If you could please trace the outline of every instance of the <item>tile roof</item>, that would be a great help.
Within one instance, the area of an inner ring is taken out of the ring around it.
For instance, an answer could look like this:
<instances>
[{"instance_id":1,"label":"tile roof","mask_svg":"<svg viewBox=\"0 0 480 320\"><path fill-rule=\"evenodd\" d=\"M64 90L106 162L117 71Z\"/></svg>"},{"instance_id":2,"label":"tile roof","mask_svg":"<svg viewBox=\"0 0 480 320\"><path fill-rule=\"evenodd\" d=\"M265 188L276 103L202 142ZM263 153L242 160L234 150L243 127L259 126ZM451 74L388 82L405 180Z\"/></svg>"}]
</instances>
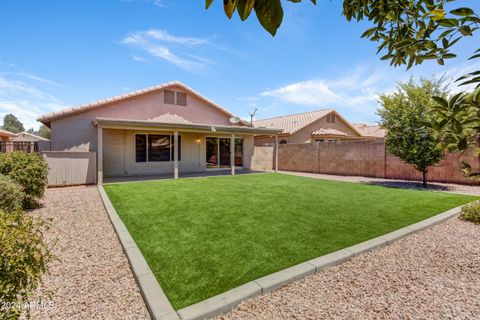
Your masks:
<instances>
[{"instance_id":1,"label":"tile roof","mask_svg":"<svg viewBox=\"0 0 480 320\"><path fill-rule=\"evenodd\" d=\"M169 87L176 86L181 88L189 92L193 95L218 109L230 117L234 116L232 113L210 100L186 85L178 81L172 81L174 82L169 82L143 89L101 100L71 108L65 109L42 115L37 120L45 124L49 124L53 120L59 118L67 117L71 115L92 110L114 102L115 102L153 92L162 90ZM242 120L241 123L246 125L247 123Z\"/></svg>"},{"instance_id":2,"label":"tile roof","mask_svg":"<svg viewBox=\"0 0 480 320\"><path fill-rule=\"evenodd\" d=\"M283 129L283 134L291 134L301 129L319 119L325 116L329 113L335 110L332 109L322 109L324 110L319 110L289 115L275 117L267 119L257 120L252 123L256 127L261 127L277 129Z\"/></svg>"},{"instance_id":3,"label":"tile roof","mask_svg":"<svg viewBox=\"0 0 480 320\"><path fill-rule=\"evenodd\" d=\"M331 129L327 128L326 129L322 128L318 130L317 130L312 133L312 135L332 135L341 136L345 136L347 135L346 133L335 129Z\"/></svg>"},{"instance_id":4,"label":"tile roof","mask_svg":"<svg viewBox=\"0 0 480 320\"><path fill-rule=\"evenodd\" d=\"M368 125L364 123L355 123L357 124L352 124L353 127L359 131L362 135L363 136L369 137L384 138L386 135L386 130L382 128L378 125Z\"/></svg>"},{"instance_id":5,"label":"tile roof","mask_svg":"<svg viewBox=\"0 0 480 320\"><path fill-rule=\"evenodd\" d=\"M1 129L0 130L0 136L15 137L16 135L14 133Z\"/></svg>"}]
</instances>

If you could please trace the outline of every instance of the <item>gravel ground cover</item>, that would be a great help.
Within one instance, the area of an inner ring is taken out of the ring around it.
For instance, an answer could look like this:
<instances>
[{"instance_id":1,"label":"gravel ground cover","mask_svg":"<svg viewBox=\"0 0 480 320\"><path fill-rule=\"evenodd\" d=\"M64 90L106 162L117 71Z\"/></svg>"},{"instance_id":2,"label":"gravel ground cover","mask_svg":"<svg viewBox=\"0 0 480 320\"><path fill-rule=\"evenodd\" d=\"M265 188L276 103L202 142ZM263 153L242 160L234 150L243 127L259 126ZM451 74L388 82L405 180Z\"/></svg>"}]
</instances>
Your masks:
<instances>
[{"instance_id":1,"label":"gravel ground cover","mask_svg":"<svg viewBox=\"0 0 480 320\"><path fill-rule=\"evenodd\" d=\"M328 268L321 272L286 286L278 290L244 302L229 313L224 315L220 319L480 319L480 226L453 218L442 224L400 240L391 245L354 258L339 266Z\"/></svg>"},{"instance_id":2,"label":"gravel ground cover","mask_svg":"<svg viewBox=\"0 0 480 320\"><path fill-rule=\"evenodd\" d=\"M356 182L391 187L425 190L422 186L422 183L417 181L400 180L376 178L357 176L346 176L322 174L287 171L281 171L281 173L312 178L330 180L341 181ZM480 185L467 185L433 182L428 182L428 190L447 192L465 194L480 195Z\"/></svg>"},{"instance_id":3,"label":"gravel ground cover","mask_svg":"<svg viewBox=\"0 0 480 320\"><path fill-rule=\"evenodd\" d=\"M261 174L154 181L105 185L105 190L174 308L180 309L224 292L258 278L320 256L382 235L477 199L472 196L389 188L363 184L313 179L282 174L268 173Z\"/></svg>"},{"instance_id":4,"label":"gravel ground cover","mask_svg":"<svg viewBox=\"0 0 480 320\"><path fill-rule=\"evenodd\" d=\"M49 265L48 271L44 278L44 284L38 291L34 300L42 300L46 307L33 310L31 319L150 319L149 315L138 287L135 281L126 257L123 252L114 230L105 211L96 187L70 187L68 188L48 189L42 202L43 206L32 214L52 219L51 228L46 235L46 239L53 247L53 252L58 259ZM51 297L47 296L50 291Z\"/></svg>"}]
</instances>

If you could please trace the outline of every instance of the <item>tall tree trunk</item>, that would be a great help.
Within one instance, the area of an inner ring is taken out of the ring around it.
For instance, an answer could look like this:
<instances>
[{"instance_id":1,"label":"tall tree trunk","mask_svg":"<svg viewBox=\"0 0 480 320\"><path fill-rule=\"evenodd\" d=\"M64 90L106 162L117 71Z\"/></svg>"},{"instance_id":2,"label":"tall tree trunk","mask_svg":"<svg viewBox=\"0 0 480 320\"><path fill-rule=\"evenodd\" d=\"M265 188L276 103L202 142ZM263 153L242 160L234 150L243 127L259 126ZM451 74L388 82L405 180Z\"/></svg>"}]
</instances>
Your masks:
<instances>
[{"instance_id":1,"label":"tall tree trunk","mask_svg":"<svg viewBox=\"0 0 480 320\"><path fill-rule=\"evenodd\" d=\"M423 170L425 171L422 171L423 182L422 184L423 188L427 188L427 170Z\"/></svg>"}]
</instances>

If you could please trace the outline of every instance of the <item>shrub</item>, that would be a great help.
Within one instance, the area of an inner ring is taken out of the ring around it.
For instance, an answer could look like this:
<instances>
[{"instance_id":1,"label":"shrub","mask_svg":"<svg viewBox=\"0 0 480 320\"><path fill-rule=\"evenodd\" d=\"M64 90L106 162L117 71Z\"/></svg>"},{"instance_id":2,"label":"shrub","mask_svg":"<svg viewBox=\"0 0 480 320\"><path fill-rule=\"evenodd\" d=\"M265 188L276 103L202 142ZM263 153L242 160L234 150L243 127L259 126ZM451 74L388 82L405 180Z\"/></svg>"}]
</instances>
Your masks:
<instances>
[{"instance_id":1,"label":"shrub","mask_svg":"<svg viewBox=\"0 0 480 320\"><path fill-rule=\"evenodd\" d=\"M7 176L0 174L0 209L8 213L22 210L22 201L24 197L24 194L20 185Z\"/></svg>"},{"instance_id":2,"label":"shrub","mask_svg":"<svg viewBox=\"0 0 480 320\"><path fill-rule=\"evenodd\" d=\"M23 191L25 195L22 202L24 208L35 208L38 204L38 200L42 198L44 193L47 182L48 167L43 157L35 153L15 152L0 155L0 174L8 176L17 183L22 186Z\"/></svg>"},{"instance_id":3,"label":"shrub","mask_svg":"<svg viewBox=\"0 0 480 320\"><path fill-rule=\"evenodd\" d=\"M462 208L460 217L463 221L464 220L472 222L476 224L480 224L480 200L465 204Z\"/></svg>"},{"instance_id":4,"label":"shrub","mask_svg":"<svg viewBox=\"0 0 480 320\"><path fill-rule=\"evenodd\" d=\"M17 319L22 311L25 311L28 319L29 314L28 308L19 307L29 303L31 295L36 289L41 280L47 264L52 258L51 254L43 240L43 233L48 227L44 221L39 219L35 219L29 215L19 211L8 213L0 210L0 300L2 303L0 313L0 319Z\"/></svg>"}]
</instances>

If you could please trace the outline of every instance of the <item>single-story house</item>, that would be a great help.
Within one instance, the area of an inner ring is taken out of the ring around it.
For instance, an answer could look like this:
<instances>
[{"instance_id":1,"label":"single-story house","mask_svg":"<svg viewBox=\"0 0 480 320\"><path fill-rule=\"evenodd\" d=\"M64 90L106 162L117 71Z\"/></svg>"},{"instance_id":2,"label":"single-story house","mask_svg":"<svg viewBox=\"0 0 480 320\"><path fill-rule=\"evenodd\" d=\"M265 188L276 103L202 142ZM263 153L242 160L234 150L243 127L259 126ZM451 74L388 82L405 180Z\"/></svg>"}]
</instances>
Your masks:
<instances>
[{"instance_id":1,"label":"single-story house","mask_svg":"<svg viewBox=\"0 0 480 320\"><path fill-rule=\"evenodd\" d=\"M14 133L1 129L0 130L0 142L11 141L16 135Z\"/></svg>"},{"instance_id":2,"label":"single-story house","mask_svg":"<svg viewBox=\"0 0 480 320\"><path fill-rule=\"evenodd\" d=\"M176 179L179 172L199 172L209 170L218 170L226 168L234 174L236 168L251 168L254 149L254 135L264 135L275 136L281 131L273 128L262 128L252 127L222 107L180 82L170 82L77 107L63 110L41 116L37 120L51 129L51 151L93 151L97 153L97 183L103 183L103 177L172 173Z\"/></svg>"},{"instance_id":3,"label":"single-story house","mask_svg":"<svg viewBox=\"0 0 480 320\"><path fill-rule=\"evenodd\" d=\"M329 141L350 140L365 140L370 138L361 134L361 132L351 124L337 112L333 108L313 111L281 116L254 121L253 125L258 128L265 128L282 130L278 137L281 144L292 143L305 143ZM269 145L275 141L270 137L259 135L255 137L255 145Z\"/></svg>"},{"instance_id":4,"label":"single-story house","mask_svg":"<svg viewBox=\"0 0 480 320\"><path fill-rule=\"evenodd\" d=\"M17 133L13 139L15 145L14 149L18 150L22 150L25 152L41 152L50 150L50 140L40 136L27 132L20 132L22 133Z\"/></svg>"}]
</instances>

